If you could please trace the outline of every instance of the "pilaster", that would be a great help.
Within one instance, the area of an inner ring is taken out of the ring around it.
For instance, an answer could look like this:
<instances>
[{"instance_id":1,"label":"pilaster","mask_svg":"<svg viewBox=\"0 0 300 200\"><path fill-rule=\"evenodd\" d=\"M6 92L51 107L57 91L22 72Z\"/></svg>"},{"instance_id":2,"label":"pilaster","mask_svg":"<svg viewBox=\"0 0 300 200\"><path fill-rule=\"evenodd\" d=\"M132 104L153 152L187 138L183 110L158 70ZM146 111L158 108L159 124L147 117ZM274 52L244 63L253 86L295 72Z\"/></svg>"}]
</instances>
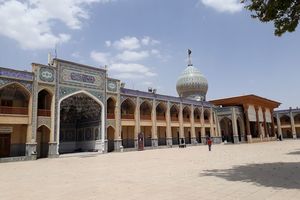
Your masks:
<instances>
[{"instance_id":1,"label":"pilaster","mask_svg":"<svg viewBox=\"0 0 300 200\"><path fill-rule=\"evenodd\" d=\"M247 141L248 143L252 143L252 137L250 129L250 125L248 113L248 105L244 105L244 109L245 121L246 127Z\"/></svg>"},{"instance_id":2,"label":"pilaster","mask_svg":"<svg viewBox=\"0 0 300 200\"><path fill-rule=\"evenodd\" d=\"M238 133L237 122L236 111L235 107L232 107L232 127L233 135L234 143L239 143Z\"/></svg>"},{"instance_id":3,"label":"pilaster","mask_svg":"<svg viewBox=\"0 0 300 200\"><path fill-rule=\"evenodd\" d=\"M259 114L258 116L259 108L257 107L255 107L256 117L256 125L258 133L258 135L261 139L262 141L262 135L261 128L259 120Z\"/></svg>"},{"instance_id":4,"label":"pilaster","mask_svg":"<svg viewBox=\"0 0 300 200\"><path fill-rule=\"evenodd\" d=\"M166 118L166 126L167 124L166 131L166 138L167 146L172 146L172 136L171 127L170 112L170 102L167 102Z\"/></svg>"},{"instance_id":5,"label":"pilaster","mask_svg":"<svg viewBox=\"0 0 300 200\"><path fill-rule=\"evenodd\" d=\"M201 140L204 145L206 142L205 143L206 139L205 131L204 118L204 109L202 105L201 112L200 120L201 124Z\"/></svg>"},{"instance_id":6,"label":"pilaster","mask_svg":"<svg viewBox=\"0 0 300 200\"><path fill-rule=\"evenodd\" d=\"M210 109L210 129L211 137L215 137L216 136L215 133L214 129L214 125L213 121L214 117L213 109L211 107Z\"/></svg>"},{"instance_id":7,"label":"pilaster","mask_svg":"<svg viewBox=\"0 0 300 200\"><path fill-rule=\"evenodd\" d=\"M294 119L292 111L291 110L289 114L290 116L291 125L292 131L293 139L297 139L296 131Z\"/></svg>"},{"instance_id":8,"label":"pilaster","mask_svg":"<svg viewBox=\"0 0 300 200\"><path fill-rule=\"evenodd\" d=\"M197 144L196 136L195 132L195 128L194 115L194 105L192 105L191 108L191 114L190 118L191 122L191 144Z\"/></svg>"},{"instance_id":9,"label":"pilaster","mask_svg":"<svg viewBox=\"0 0 300 200\"><path fill-rule=\"evenodd\" d=\"M152 102L152 110L151 114L152 124L152 138L151 136L152 140L151 138L152 143L152 147L157 147L158 145L157 127L156 122L156 102L155 98Z\"/></svg>"},{"instance_id":10,"label":"pilaster","mask_svg":"<svg viewBox=\"0 0 300 200\"><path fill-rule=\"evenodd\" d=\"M180 124L179 131L179 137L185 139L184 137L184 133L183 118L183 107L182 103L180 103L179 116L179 126Z\"/></svg>"},{"instance_id":11,"label":"pilaster","mask_svg":"<svg viewBox=\"0 0 300 200\"><path fill-rule=\"evenodd\" d=\"M281 124L280 120L279 115L280 114L276 113L276 117L277 123L278 134L281 138L282 139L283 139L282 132Z\"/></svg>"}]
</instances>

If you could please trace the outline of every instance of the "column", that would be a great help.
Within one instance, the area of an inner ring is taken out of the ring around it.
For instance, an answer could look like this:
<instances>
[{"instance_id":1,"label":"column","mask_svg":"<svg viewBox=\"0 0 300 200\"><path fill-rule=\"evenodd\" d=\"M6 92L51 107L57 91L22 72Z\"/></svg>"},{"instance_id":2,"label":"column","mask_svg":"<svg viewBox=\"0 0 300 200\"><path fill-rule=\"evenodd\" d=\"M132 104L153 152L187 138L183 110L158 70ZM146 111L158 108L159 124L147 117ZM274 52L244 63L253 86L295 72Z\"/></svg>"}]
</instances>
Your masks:
<instances>
[{"instance_id":1,"label":"column","mask_svg":"<svg viewBox=\"0 0 300 200\"><path fill-rule=\"evenodd\" d=\"M271 131L272 135L271 133L272 137L275 136L278 138L278 136L279 135L275 134L274 118L274 114L273 110L270 110L271 114L271 118L272 122L271 127Z\"/></svg>"},{"instance_id":2,"label":"column","mask_svg":"<svg viewBox=\"0 0 300 200\"><path fill-rule=\"evenodd\" d=\"M138 135L141 131L140 122L140 100L138 96L136 99L135 117L135 124L134 139L135 147L137 150L138 146Z\"/></svg>"},{"instance_id":3,"label":"column","mask_svg":"<svg viewBox=\"0 0 300 200\"><path fill-rule=\"evenodd\" d=\"M202 105L201 111L201 115L200 119L201 125L201 140L203 144L206 144L206 135L205 130L204 115L204 108Z\"/></svg>"},{"instance_id":4,"label":"column","mask_svg":"<svg viewBox=\"0 0 300 200\"><path fill-rule=\"evenodd\" d=\"M191 108L191 114L190 118L191 122L191 144L197 144L196 136L195 132L195 128L194 115L194 105L192 105Z\"/></svg>"},{"instance_id":5,"label":"column","mask_svg":"<svg viewBox=\"0 0 300 200\"><path fill-rule=\"evenodd\" d=\"M152 135L151 137L152 147L157 147L158 145L157 127L156 124L156 101L157 100L153 99L152 104L152 111L151 115L152 123Z\"/></svg>"},{"instance_id":6,"label":"column","mask_svg":"<svg viewBox=\"0 0 300 200\"><path fill-rule=\"evenodd\" d=\"M258 133L259 138L260 136L261 142L262 140L262 136L260 124L259 119L258 110L259 112L259 107L255 107L256 117L256 125Z\"/></svg>"},{"instance_id":7,"label":"column","mask_svg":"<svg viewBox=\"0 0 300 200\"><path fill-rule=\"evenodd\" d=\"M238 131L237 124L236 111L234 106L232 109L232 125L233 137L234 143L239 143Z\"/></svg>"},{"instance_id":8,"label":"column","mask_svg":"<svg viewBox=\"0 0 300 200\"><path fill-rule=\"evenodd\" d=\"M117 99L116 101L114 113L115 113L115 122L116 120L115 129L114 146L114 150L116 151L120 151L120 148L122 145L121 130L122 132L121 115L121 100L120 93L118 93Z\"/></svg>"},{"instance_id":9,"label":"column","mask_svg":"<svg viewBox=\"0 0 300 200\"><path fill-rule=\"evenodd\" d=\"M37 92L37 85L36 80L34 80L33 87L33 88L29 102L28 107L28 121L27 130L26 147L26 151L25 156L31 157L32 159L36 159L36 144L37 146L36 139L36 131L37 127L36 123L37 119L37 95L35 95L35 92Z\"/></svg>"},{"instance_id":10,"label":"column","mask_svg":"<svg viewBox=\"0 0 300 200\"><path fill-rule=\"evenodd\" d=\"M54 92L52 97L51 104L51 124L50 137L49 146L48 157L58 157L59 154L58 153L57 142L54 136L55 130L55 94Z\"/></svg>"},{"instance_id":11,"label":"column","mask_svg":"<svg viewBox=\"0 0 300 200\"><path fill-rule=\"evenodd\" d=\"M167 124L166 131L166 140L167 146L170 146L171 148L172 144L172 135L171 126L170 111L170 102L167 102L166 118L166 126Z\"/></svg>"},{"instance_id":12,"label":"column","mask_svg":"<svg viewBox=\"0 0 300 200\"><path fill-rule=\"evenodd\" d=\"M293 114L291 109L290 112L290 118L292 131L293 139L297 139L296 131L294 119Z\"/></svg>"},{"instance_id":13,"label":"column","mask_svg":"<svg viewBox=\"0 0 300 200\"><path fill-rule=\"evenodd\" d=\"M210 108L210 119L209 117L210 125L210 130L211 136L213 139L216 135L215 134L214 128L213 117L214 117L213 110L214 109Z\"/></svg>"},{"instance_id":14,"label":"column","mask_svg":"<svg viewBox=\"0 0 300 200\"><path fill-rule=\"evenodd\" d=\"M215 119L216 131L216 136L220 138L221 141L220 132L220 126L217 114L217 112L215 112L214 119Z\"/></svg>"},{"instance_id":15,"label":"column","mask_svg":"<svg viewBox=\"0 0 300 200\"><path fill-rule=\"evenodd\" d=\"M184 132L183 119L183 107L182 103L180 103L179 116L179 139L180 137L179 141L181 142L181 138L183 138L185 142Z\"/></svg>"},{"instance_id":16,"label":"column","mask_svg":"<svg viewBox=\"0 0 300 200\"><path fill-rule=\"evenodd\" d=\"M262 109L263 115L263 121L264 119L263 123L264 127L264 131L265 135L263 136L266 136L268 141L269 141L269 131L267 127L266 116L265 115L266 109L264 108Z\"/></svg>"},{"instance_id":17,"label":"column","mask_svg":"<svg viewBox=\"0 0 300 200\"><path fill-rule=\"evenodd\" d=\"M280 120L279 115L280 114L276 113L277 126L278 132L278 136L282 138L280 139L283 139L282 131L281 124Z\"/></svg>"},{"instance_id":18,"label":"column","mask_svg":"<svg viewBox=\"0 0 300 200\"><path fill-rule=\"evenodd\" d=\"M250 143L252 142L252 137L250 129L250 125L248 113L248 105L244 105L244 112L245 118L246 130L247 138L247 142Z\"/></svg>"}]
</instances>

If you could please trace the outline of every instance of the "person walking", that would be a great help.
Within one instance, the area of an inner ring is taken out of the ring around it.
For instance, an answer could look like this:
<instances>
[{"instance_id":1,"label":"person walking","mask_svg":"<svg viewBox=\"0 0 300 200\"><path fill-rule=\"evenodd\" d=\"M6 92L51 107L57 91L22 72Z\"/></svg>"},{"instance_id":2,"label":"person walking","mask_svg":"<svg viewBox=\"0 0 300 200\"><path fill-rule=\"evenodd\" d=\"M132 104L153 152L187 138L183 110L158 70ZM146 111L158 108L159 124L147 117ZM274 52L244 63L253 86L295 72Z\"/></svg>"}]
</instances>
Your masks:
<instances>
[{"instance_id":1,"label":"person walking","mask_svg":"<svg viewBox=\"0 0 300 200\"><path fill-rule=\"evenodd\" d=\"M212 141L210 137L208 137L207 140L208 148L210 152L211 150Z\"/></svg>"}]
</instances>

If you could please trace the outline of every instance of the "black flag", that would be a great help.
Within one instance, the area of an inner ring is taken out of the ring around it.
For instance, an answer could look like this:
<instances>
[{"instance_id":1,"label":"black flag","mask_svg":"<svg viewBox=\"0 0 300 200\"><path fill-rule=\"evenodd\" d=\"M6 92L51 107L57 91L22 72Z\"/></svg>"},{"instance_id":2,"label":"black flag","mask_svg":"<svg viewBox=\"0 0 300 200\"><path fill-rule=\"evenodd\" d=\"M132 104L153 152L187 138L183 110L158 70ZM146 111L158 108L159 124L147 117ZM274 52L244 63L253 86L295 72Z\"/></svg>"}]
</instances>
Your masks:
<instances>
[{"instance_id":1,"label":"black flag","mask_svg":"<svg viewBox=\"0 0 300 200\"><path fill-rule=\"evenodd\" d=\"M192 52L189 48L188 51L188 55L191 55Z\"/></svg>"}]
</instances>

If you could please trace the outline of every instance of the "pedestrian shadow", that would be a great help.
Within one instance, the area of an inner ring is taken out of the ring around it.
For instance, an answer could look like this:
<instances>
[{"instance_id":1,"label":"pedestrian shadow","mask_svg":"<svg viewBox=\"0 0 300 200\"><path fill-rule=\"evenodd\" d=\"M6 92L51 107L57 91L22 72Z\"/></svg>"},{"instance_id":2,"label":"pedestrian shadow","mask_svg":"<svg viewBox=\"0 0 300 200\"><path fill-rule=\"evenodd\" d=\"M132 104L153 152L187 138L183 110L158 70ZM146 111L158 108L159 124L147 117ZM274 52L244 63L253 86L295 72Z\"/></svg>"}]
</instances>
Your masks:
<instances>
[{"instance_id":1,"label":"pedestrian shadow","mask_svg":"<svg viewBox=\"0 0 300 200\"><path fill-rule=\"evenodd\" d=\"M228 181L238 181L250 183L260 186L281 188L290 189L300 189L300 162L277 162L275 163L251 164L246 165L236 166L230 169L212 170L206 170L202 173L200 173L200 176L212 176L222 178Z\"/></svg>"},{"instance_id":2,"label":"pedestrian shadow","mask_svg":"<svg viewBox=\"0 0 300 200\"><path fill-rule=\"evenodd\" d=\"M300 155L300 150L298 151L297 151L286 153L289 155Z\"/></svg>"}]
</instances>

